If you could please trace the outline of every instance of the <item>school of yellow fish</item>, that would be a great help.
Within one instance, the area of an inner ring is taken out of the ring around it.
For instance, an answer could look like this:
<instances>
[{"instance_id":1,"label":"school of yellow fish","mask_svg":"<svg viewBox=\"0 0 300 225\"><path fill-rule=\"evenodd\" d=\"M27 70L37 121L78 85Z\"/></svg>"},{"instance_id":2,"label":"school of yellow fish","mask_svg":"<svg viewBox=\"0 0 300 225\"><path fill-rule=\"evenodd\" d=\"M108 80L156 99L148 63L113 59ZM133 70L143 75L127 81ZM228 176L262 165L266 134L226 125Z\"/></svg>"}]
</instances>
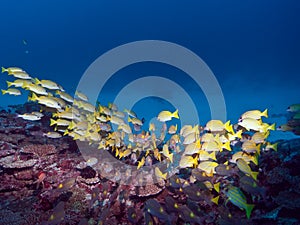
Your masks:
<instances>
[{"instance_id":1,"label":"school of yellow fish","mask_svg":"<svg viewBox=\"0 0 300 225\"><path fill-rule=\"evenodd\" d=\"M54 131L43 134L50 138L59 138L63 135L71 136L74 140L87 141L92 145L96 145L98 149L110 151L117 159L132 159L139 170L145 165L152 165L165 159L170 164L175 164L178 170L188 168L201 170L203 176L212 177L217 173L217 168L221 166L228 170L231 166L235 166L244 174L257 180L259 164L259 155L264 151L277 150L277 144L272 144L266 141L271 131L275 129L275 124L270 124L263 122L263 117L268 117L268 111L253 110L243 113L237 123L232 125L230 121L224 123L219 120L210 120L205 126L195 125L185 125L178 130L178 124L167 127L167 121L179 120L179 112L161 111L156 119L163 124L159 135L154 131L158 128L151 122L148 129L137 132L143 125L143 120L137 117L136 113L127 109L120 111L114 103L105 106L98 103L95 107L90 101L84 93L76 91L74 98L69 94L58 84L50 80L40 80L32 77L23 69L16 67L2 68L2 73L6 72L13 80L7 82L7 89L2 90L2 94L21 95L24 90L29 92L28 101L37 102L41 107L41 111L22 114L17 116L27 120L35 121L42 119L44 111L52 112L50 123ZM227 194L228 199L239 208L245 209L249 218L253 207L248 206L244 194L239 194L241 190L234 191L238 187L229 187ZM207 188L220 192L220 182L204 182ZM167 179L168 171L162 171L156 167L155 174L158 179ZM212 196L211 201L218 204L219 196ZM220 162L220 154L227 156L226 161ZM191 174L189 183L193 183L197 178ZM117 126L116 131L111 127ZM221 153L226 150L228 154ZM166 139L166 135L171 138ZM180 158L175 157L180 154Z\"/></svg>"}]
</instances>

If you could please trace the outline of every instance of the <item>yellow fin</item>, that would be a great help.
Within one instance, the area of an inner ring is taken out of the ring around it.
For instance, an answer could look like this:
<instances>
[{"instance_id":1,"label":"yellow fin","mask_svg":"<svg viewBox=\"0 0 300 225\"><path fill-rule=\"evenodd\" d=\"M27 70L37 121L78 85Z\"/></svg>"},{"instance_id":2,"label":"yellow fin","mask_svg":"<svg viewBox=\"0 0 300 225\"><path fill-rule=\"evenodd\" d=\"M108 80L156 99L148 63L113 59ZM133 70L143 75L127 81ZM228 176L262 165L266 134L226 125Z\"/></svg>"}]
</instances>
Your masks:
<instances>
[{"instance_id":1,"label":"yellow fin","mask_svg":"<svg viewBox=\"0 0 300 225\"><path fill-rule=\"evenodd\" d=\"M215 190L217 190L215 191L219 193L220 189L220 182L216 183L213 185Z\"/></svg>"},{"instance_id":2,"label":"yellow fin","mask_svg":"<svg viewBox=\"0 0 300 225\"><path fill-rule=\"evenodd\" d=\"M219 196L215 197L210 200L217 205L218 205L219 197Z\"/></svg>"}]
</instances>

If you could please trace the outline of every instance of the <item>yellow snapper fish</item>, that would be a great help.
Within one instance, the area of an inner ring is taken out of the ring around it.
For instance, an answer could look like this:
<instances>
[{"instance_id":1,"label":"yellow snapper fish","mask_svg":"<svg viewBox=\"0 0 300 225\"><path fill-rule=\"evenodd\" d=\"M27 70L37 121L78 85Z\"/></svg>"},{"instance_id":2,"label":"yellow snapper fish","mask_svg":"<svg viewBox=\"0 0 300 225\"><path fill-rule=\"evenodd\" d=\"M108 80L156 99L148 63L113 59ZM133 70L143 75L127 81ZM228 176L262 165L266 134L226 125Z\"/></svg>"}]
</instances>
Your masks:
<instances>
[{"instance_id":1,"label":"yellow snapper fish","mask_svg":"<svg viewBox=\"0 0 300 225\"><path fill-rule=\"evenodd\" d=\"M80 121L77 123L76 123L72 120L68 127L68 129L72 130L72 129L76 128L78 130L87 130L88 126L88 122L86 121Z\"/></svg>"},{"instance_id":2,"label":"yellow snapper fish","mask_svg":"<svg viewBox=\"0 0 300 225\"><path fill-rule=\"evenodd\" d=\"M269 136L270 132L263 133L261 132L257 132L253 134L251 138L251 140L255 142L256 144L260 144L265 142L265 139Z\"/></svg>"},{"instance_id":3,"label":"yellow snapper fish","mask_svg":"<svg viewBox=\"0 0 300 225\"><path fill-rule=\"evenodd\" d=\"M258 180L257 179L258 172L256 172L252 171L250 167L247 163L247 162L240 158L241 159L237 159L236 163L240 171L241 171L247 175L252 177L254 180Z\"/></svg>"},{"instance_id":4,"label":"yellow snapper fish","mask_svg":"<svg viewBox=\"0 0 300 225\"><path fill-rule=\"evenodd\" d=\"M59 90L60 88L57 83L54 82L50 80L40 80L37 78L34 79L35 83L35 84L40 85L45 88L52 90Z\"/></svg>"},{"instance_id":5,"label":"yellow snapper fish","mask_svg":"<svg viewBox=\"0 0 300 225\"><path fill-rule=\"evenodd\" d=\"M209 161L203 161L199 163L198 168L206 173L206 175L211 176L216 173L215 169L219 164L217 162Z\"/></svg>"},{"instance_id":6,"label":"yellow snapper fish","mask_svg":"<svg viewBox=\"0 0 300 225\"><path fill-rule=\"evenodd\" d=\"M28 84L23 83L25 84L21 87L23 88L30 91L40 95L48 95L48 93L45 88L42 87L38 85L32 83Z\"/></svg>"},{"instance_id":7,"label":"yellow snapper fish","mask_svg":"<svg viewBox=\"0 0 300 225\"><path fill-rule=\"evenodd\" d=\"M242 139L242 135L243 131L241 130L236 131L238 132L231 134L232 133L228 133L228 140L230 141L234 141L236 139Z\"/></svg>"},{"instance_id":8,"label":"yellow snapper fish","mask_svg":"<svg viewBox=\"0 0 300 225\"><path fill-rule=\"evenodd\" d=\"M181 136L186 137L191 134L199 135L199 126L197 125L193 126L195 127L189 126L186 127L182 130L181 128Z\"/></svg>"},{"instance_id":9,"label":"yellow snapper fish","mask_svg":"<svg viewBox=\"0 0 300 225\"><path fill-rule=\"evenodd\" d=\"M70 103L73 103L74 99L68 94L65 92L63 92L59 90L58 89L55 93L55 94L61 96L59 97L66 101Z\"/></svg>"},{"instance_id":10,"label":"yellow snapper fish","mask_svg":"<svg viewBox=\"0 0 300 225\"><path fill-rule=\"evenodd\" d=\"M250 153L256 153L260 154L260 149L261 145L260 144L258 145L252 140L248 140L244 142L243 142L242 146L242 150L245 152Z\"/></svg>"},{"instance_id":11,"label":"yellow snapper fish","mask_svg":"<svg viewBox=\"0 0 300 225\"><path fill-rule=\"evenodd\" d=\"M124 120L116 116L112 115L109 120L110 120L111 123L117 125L121 125L126 123L123 121Z\"/></svg>"},{"instance_id":12,"label":"yellow snapper fish","mask_svg":"<svg viewBox=\"0 0 300 225\"><path fill-rule=\"evenodd\" d=\"M142 126L143 124L141 120L137 118L133 117L133 118L128 117L128 122L130 122L135 125Z\"/></svg>"},{"instance_id":13,"label":"yellow snapper fish","mask_svg":"<svg viewBox=\"0 0 300 225\"><path fill-rule=\"evenodd\" d=\"M218 133L215 137L215 135L211 133L206 133L201 136L201 140L202 144L204 142L210 142L215 141L216 137L219 137L219 135Z\"/></svg>"},{"instance_id":14,"label":"yellow snapper fish","mask_svg":"<svg viewBox=\"0 0 300 225\"><path fill-rule=\"evenodd\" d=\"M71 122L71 121L64 119L59 119L55 120L51 118L50 119L50 126L56 125L59 126L69 126Z\"/></svg>"},{"instance_id":15,"label":"yellow snapper fish","mask_svg":"<svg viewBox=\"0 0 300 225\"><path fill-rule=\"evenodd\" d=\"M256 165L258 165L258 154L252 155L246 153L241 151L237 152L236 152L229 161L229 162L234 163L236 163L238 159L243 159L245 162L250 163L250 161L254 163Z\"/></svg>"},{"instance_id":16,"label":"yellow snapper fish","mask_svg":"<svg viewBox=\"0 0 300 225\"><path fill-rule=\"evenodd\" d=\"M184 140L183 143L185 145L187 145L193 143L197 140L197 135L194 133L190 133L192 134L187 135Z\"/></svg>"},{"instance_id":17,"label":"yellow snapper fish","mask_svg":"<svg viewBox=\"0 0 300 225\"><path fill-rule=\"evenodd\" d=\"M79 108L80 108L86 111L93 113L95 112L95 106L90 103L80 100L75 100L74 99L73 104Z\"/></svg>"},{"instance_id":18,"label":"yellow snapper fish","mask_svg":"<svg viewBox=\"0 0 300 225\"><path fill-rule=\"evenodd\" d=\"M247 130L252 130L266 133L269 130L275 130L275 124L270 125L268 124L262 123L262 121L261 120L257 120L252 118L247 118L243 119L237 124L243 127Z\"/></svg>"},{"instance_id":19,"label":"yellow snapper fish","mask_svg":"<svg viewBox=\"0 0 300 225\"><path fill-rule=\"evenodd\" d=\"M218 142L214 141L210 141L212 142L207 142L203 143L201 149L207 151L222 151L223 149L223 148L229 151L231 151L230 143L229 141L225 143Z\"/></svg>"},{"instance_id":20,"label":"yellow snapper fish","mask_svg":"<svg viewBox=\"0 0 300 225\"><path fill-rule=\"evenodd\" d=\"M179 165L180 168L184 168L193 167L197 165L198 164L198 160L197 156L196 158L194 158L191 156L183 155L180 160Z\"/></svg>"},{"instance_id":21,"label":"yellow snapper fish","mask_svg":"<svg viewBox=\"0 0 300 225\"><path fill-rule=\"evenodd\" d=\"M16 78L24 79L29 80L33 79L31 78L33 77L28 76L30 75L28 74L24 71L18 71L12 72L14 71L10 71L9 70L8 75L11 75L15 77Z\"/></svg>"},{"instance_id":22,"label":"yellow snapper fish","mask_svg":"<svg viewBox=\"0 0 300 225\"><path fill-rule=\"evenodd\" d=\"M210 153L208 153L208 152L204 150L201 150L197 153L199 153L199 157L200 161L206 161L211 159L216 161L217 160L216 157L216 152L214 151Z\"/></svg>"},{"instance_id":23,"label":"yellow snapper fish","mask_svg":"<svg viewBox=\"0 0 300 225\"><path fill-rule=\"evenodd\" d=\"M164 122L172 120L172 118L176 118L179 119L178 110L178 109L172 113L169 111L161 111L157 117L157 120L161 122Z\"/></svg>"},{"instance_id":24,"label":"yellow snapper fish","mask_svg":"<svg viewBox=\"0 0 300 225\"><path fill-rule=\"evenodd\" d=\"M63 112L59 112L53 113L53 117L56 117L66 119L71 119L71 120L75 118L77 116L73 113L71 112L73 111L61 111Z\"/></svg>"},{"instance_id":25,"label":"yellow snapper fish","mask_svg":"<svg viewBox=\"0 0 300 225\"><path fill-rule=\"evenodd\" d=\"M1 67L2 71L2 73L7 72L7 73L14 72L26 72L24 70L18 67L9 67L7 68Z\"/></svg>"},{"instance_id":26,"label":"yellow snapper fish","mask_svg":"<svg viewBox=\"0 0 300 225\"><path fill-rule=\"evenodd\" d=\"M32 93L32 96L27 99L30 101L38 101L38 103L44 105L48 107L57 109L61 109L61 107L58 102L46 96L42 96L38 97L35 93Z\"/></svg>"},{"instance_id":27,"label":"yellow snapper fish","mask_svg":"<svg viewBox=\"0 0 300 225\"><path fill-rule=\"evenodd\" d=\"M11 95L15 95L16 96L21 95L21 91L17 89L13 88L9 88L6 90L1 89L2 95L8 94Z\"/></svg>"},{"instance_id":28,"label":"yellow snapper fish","mask_svg":"<svg viewBox=\"0 0 300 225\"><path fill-rule=\"evenodd\" d=\"M32 81L30 80L16 79L17 80L12 81L14 82L6 81L7 82L7 86L10 87L12 86L17 87L22 87L24 85L32 84Z\"/></svg>"},{"instance_id":29,"label":"yellow snapper fish","mask_svg":"<svg viewBox=\"0 0 300 225\"><path fill-rule=\"evenodd\" d=\"M16 116L19 117L25 120L34 121L40 120L41 118L41 117L35 114L30 113L26 113L24 114L20 114Z\"/></svg>"},{"instance_id":30,"label":"yellow snapper fish","mask_svg":"<svg viewBox=\"0 0 300 225\"><path fill-rule=\"evenodd\" d=\"M224 125L223 122L220 120L212 120L210 121L206 124L206 125L204 129L205 130L212 132L220 132L224 131L224 129L228 132L233 133L234 131L233 132L233 127L234 126L230 125L230 121L227 121Z\"/></svg>"},{"instance_id":31,"label":"yellow snapper fish","mask_svg":"<svg viewBox=\"0 0 300 225\"><path fill-rule=\"evenodd\" d=\"M88 97L84 94L81 92L76 90L75 92L75 96L76 96L80 99L87 102L88 101Z\"/></svg>"},{"instance_id":32,"label":"yellow snapper fish","mask_svg":"<svg viewBox=\"0 0 300 225\"><path fill-rule=\"evenodd\" d=\"M55 97L48 95L48 97L52 99L57 102L58 102L58 104L62 107L60 108L65 108L67 105L65 101L63 99Z\"/></svg>"},{"instance_id":33,"label":"yellow snapper fish","mask_svg":"<svg viewBox=\"0 0 300 225\"><path fill-rule=\"evenodd\" d=\"M196 153L199 153L201 147L200 140L199 138L196 142L188 144L185 148L185 150L183 154L186 155L192 155Z\"/></svg>"},{"instance_id":34,"label":"yellow snapper fish","mask_svg":"<svg viewBox=\"0 0 300 225\"><path fill-rule=\"evenodd\" d=\"M270 144L272 143L267 142L265 148L264 146L264 150L268 150L273 149L275 151L277 151L278 146L278 142L276 143Z\"/></svg>"},{"instance_id":35,"label":"yellow snapper fish","mask_svg":"<svg viewBox=\"0 0 300 225\"><path fill-rule=\"evenodd\" d=\"M246 112L242 114L241 119L250 118L257 120L262 118L260 117L264 117L268 118L268 109L266 109L262 112L258 110L251 110Z\"/></svg>"}]
</instances>

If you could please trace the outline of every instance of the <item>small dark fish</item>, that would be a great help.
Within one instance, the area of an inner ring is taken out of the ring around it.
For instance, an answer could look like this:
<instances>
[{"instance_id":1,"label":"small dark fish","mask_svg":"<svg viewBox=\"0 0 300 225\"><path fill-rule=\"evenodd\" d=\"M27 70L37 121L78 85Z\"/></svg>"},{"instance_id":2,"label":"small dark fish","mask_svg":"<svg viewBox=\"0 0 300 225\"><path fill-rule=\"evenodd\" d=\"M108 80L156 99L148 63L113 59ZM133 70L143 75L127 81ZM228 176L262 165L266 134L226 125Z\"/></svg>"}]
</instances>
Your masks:
<instances>
[{"instance_id":1,"label":"small dark fish","mask_svg":"<svg viewBox=\"0 0 300 225\"><path fill-rule=\"evenodd\" d=\"M130 222L134 224L137 223L137 214L134 208L133 207L129 207L131 208L128 208L127 213L127 217Z\"/></svg>"},{"instance_id":2,"label":"small dark fish","mask_svg":"<svg viewBox=\"0 0 300 225\"><path fill-rule=\"evenodd\" d=\"M150 214L146 212L145 213L145 217L144 215L145 219L145 224L148 225L153 225L154 223L154 222Z\"/></svg>"},{"instance_id":3,"label":"small dark fish","mask_svg":"<svg viewBox=\"0 0 300 225\"><path fill-rule=\"evenodd\" d=\"M204 216L204 214L200 208L198 202L193 201L189 199L187 199L187 204L188 208L192 210L196 215L200 217Z\"/></svg>"},{"instance_id":4,"label":"small dark fish","mask_svg":"<svg viewBox=\"0 0 300 225\"><path fill-rule=\"evenodd\" d=\"M230 176L238 174L238 170L239 171L237 167L234 167L231 165L218 164L220 165L215 168L216 174L217 174L221 176Z\"/></svg>"},{"instance_id":5,"label":"small dark fish","mask_svg":"<svg viewBox=\"0 0 300 225\"><path fill-rule=\"evenodd\" d=\"M168 221L169 219L169 217L165 210L162 206L157 200L153 199L150 199L145 202L145 208L143 209L147 210L145 211L156 217L160 220L163 221Z\"/></svg>"},{"instance_id":6,"label":"small dark fish","mask_svg":"<svg viewBox=\"0 0 300 225\"><path fill-rule=\"evenodd\" d=\"M170 213L174 212L176 213L178 212L179 206L175 200L175 199L170 196L168 196L165 198L165 202L166 210Z\"/></svg>"},{"instance_id":7,"label":"small dark fish","mask_svg":"<svg viewBox=\"0 0 300 225\"><path fill-rule=\"evenodd\" d=\"M45 224L50 225L54 225L59 224L64 220L65 216L64 206L64 202L60 201L62 202L59 202L53 210L53 212L50 216L48 220Z\"/></svg>"},{"instance_id":8,"label":"small dark fish","mask_svg":"<svg viewBox=\"0 0 300 225\"><path fill-rule=\"evenodd\" d=\"M192 176L196 178L198 182L199 181L201 182L209 180L209 177L205 176L204 177L203 171L199 170L201 169L196 168L192 170Z\"/></svg>"},{"instance_id":9,"label":"small dark fish","mask_svg":"<svg viewBox=\"0 0 300 225\"><path fill-rule=\"evenodd\" d=\"M195 201L199 201L203 199L200 188L193 184L191 184L191 185L184 188L183 191L190 199Z\"/></svg>"},{"instance_id":10,"label":"small dark fish","mask_svg":"<svg viewBox=\"0 0 300 225\"><path fill-rule=\"evenodd\" d=\"M241 188L248 193L252 195L265 197L266 193L266 189L263 187L259 187L257 183L252 177L246 175L242 177L241 176L239 183Z\"/></svg>"},{"instance_id":11,"label":"small dark fish","mask_svg":"<svg viewBox=\"0 0 300 225\"><path fill-rule=\"evenodd\" d=\"M203 224L204 221L201 220L201 218L194 214L194 212L186 206L184 205L183 205L179 207L179 217L186 222L193 223Z\"/></svg>"},{"instance_id":12,"label":"small dark fish","mask_svg":"<svg viewBox=\"0 0 300 225\"><path fill-rule=\"evenodd\" d=\"M91 194L91 198L90 202L89 207L91 209L96 201L99 199L100 189L101 188L96 187L94 188L93 189Z\"/></svg>"}]
</instances>

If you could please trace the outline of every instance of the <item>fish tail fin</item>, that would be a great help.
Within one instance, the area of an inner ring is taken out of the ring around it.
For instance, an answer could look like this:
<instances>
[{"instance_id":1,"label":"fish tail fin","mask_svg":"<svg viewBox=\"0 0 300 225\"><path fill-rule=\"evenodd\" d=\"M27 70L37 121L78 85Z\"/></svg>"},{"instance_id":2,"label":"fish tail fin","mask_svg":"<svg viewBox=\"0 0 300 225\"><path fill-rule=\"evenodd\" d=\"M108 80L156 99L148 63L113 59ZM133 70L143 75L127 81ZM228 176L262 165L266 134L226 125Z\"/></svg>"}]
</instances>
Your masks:
<instances>
[{"instance_id":1,"label":"fish tail fin","mask_svg":"<svg viewBox=\"0 0 300 225\"><path fill-rule=\"evenodd\" d=\"M256 165L258 165L258 153L256 153L253 157L253 159L251 161Z\"/></svg>"},{"instance_id":2,"label":"fish tail fin","mask_svg":"<svg viewBox=\"0 0 300 225\"><path fill-rule=\"evenodd\" d=\"M233 128L232 124L231 126L230 124L230 120L228 120L224 125L225 130L231 133L234 133Z\"/></svg>"},{"instance_id":3,"label":"fish tail fin","mask_svg":"<svg viewBox=\"0 0 300 225\"><path fill-rule=\"evenodd\" d=\"M262 112L262 116L263 116L267 118L268 118L268 109L266 109Z\"/></svg>"},{"instance_id":4,"label":"fish tail fin","mask_svg":"<svg viewBox=\"0 0 300 225\"><path fill-rule=\"evenodd\" d=\"M214 160L216 161L217 160L216 157L215 151L213 151L210 155L209 153L209 157Z\"/></svg>"},{"instance_id":5,"label":"fish tail fin","mask_svg":"<svg viewBox=\"0 0 300 225\"><path fill-rule=\"evenodd\" d=\"M37 101L38 100L38 96L33 92L32 91L32 96L30 98L31 101Z\"/></svg>"},{"instance_id":6,"label":"fish tail fin","mask_svg":"<svg viewBox=\"0 0 300 225\"><path fill-rule=\"evenodd\" d=\"M274 151L277 151L278 147L278 142L274 144L273 145Z\"/></svg>"},{"instance_id":7,"label":"fish tail fin","mask_svg":"<svg viewBox=\"0 0 300 225\"><path fill-rule=\"evenodd\" d=\"M218 205L219 197L221 196L217 196L211 199L211 201L217 205Z\"/></svg>"},{"instance_id":8,"label":"fish tail fin","mask_svg":"<svg viewBox=\"0 0 300 225\"><path fill-rule=\"evenodd\" d=\"M193 166L197 166L198 164L198 156L196 156L193 160Z\"/></svg>"},{"instance_id":9,"label":"fish tail fin","mask_svg":"<svg viewBox=\"0 0 300 225\"><path fill-rule=\"evenodd\" d=\"M268 130L275 130L275 123L274 123L268 127Z\"/></svg>"},{"instance_id":10,"label":"fish tail fin","mask_svg":"<svg viewBox=\"0 0 300 225\"><path fill-rule=\"evenodd\" d=\"M76 125L74 121L72 120L69 125L68 128L69 129L71 130L74 129L74 128Z\"/></svg>"},{"instance_id":11,"label":"fish tail fin","mask_svg":"<svg viewBox=\"0 0 300 225\"><path fill-rule=\"evenodd\" d=\"M50 126L52 126L56 124L58 122L54 120L55 119L50 118Z\"/></svg>"},{"instance_id":12,"label":"fish tail fin","mask_svg":"<svg viewBox=\"0 0 300 225\"><path fill-rule=\"evenodd\" d=\"M6 94L8 92L5 90L1 89L2 95Z\"/></svg>"},{"instance_id":13,"label":"fish tail fin","mask_svg":"<svg viewBox=\"0 0 300 225\"><path fill-rule=\"evenodd\" d=\"M34 83L38 85L39 84L41 84L41 81L37 78L32 79L34 80Z\"/></svg>"},{"instance_id":14,"label":"fish tail fin","mask_svg":"<svg viewBox=\"0 0 300 225\"><path fill-rule=\"evenodd\" d=\"M227 141L227 142L223 144L222 148L227 149L225 150L231 151L232 150L230 145L230 141Z\"/></svg>"},{"instance_id":15,"label":"fish tail fin","mask_svg":"<svg viewBox=\"0 0 300 225\"><path fill-rule=\"evenodd\" d=\"M2 67L1 68L2 73L9 71L6 69L7 68Z\"/></svg>"},{"instance_id":16,"label":"fish tail fin","mask_svg":"<svg viewBox=\"0 0 300 225\"><path fill-rule=\"evenodd\" d=\"M252 210L253 210L254 206L253 204L247 204L245 209L246 211L246 215L248 220L250 218Z\"/></svg>"},{"instance_id":17,"label":"fish tail fin","mask_svg":"<svg viewBox=\"0 0 300 225\"><path fill-rule=\"evenodd\" d=\"M67 128L63 134L64 136L69 134L69 130Z\"/></svg>"},{"instance_id":18,"label":"fish tail fin","mask_svg":"<svg viewBox=\"0 0 300 225\"><path fill-rule=\"evenodd\" d=\"M14 82L6 81L8 87L10 87L13 83Z\"/></svg>"},{"instance_id":19,"label":"fish tail fin","mask_svg":"<svg viewBox=\"0 0 300 225\"><path fill-rule=\"evenodd\" d=\"M252 172L251 175L254 180L257 180L257 177L259 173L257 172Z\"/></svg>"},{"instance_id":20,"label":"fish tail fin","mask_svg":"<svg viewBox=\"0 0 300 225\"><path fill-rule=\"evenodd\" d=\"M172 113L172 117L175 118L179 119L178 110L177 108L176 111Z\"/></svg>"},{"instance_id":21,"label":"fish tail fin","mask_svg":"<svg viewBox=\"0 0 300 225\"><path fill-rule=\"evenodd\" d=\"M216 192L219 193L220 189L220 182L217 183L216 182L213 186Z\"/></svg>"},{"instance_id":22,"label":"fish tail fin","mask_svg":"<svg viewBox=\"0 0 300 225\"><path fill-rule=\"evenodd\" d=\"M236 132L236 137L240 139L242 138L242 130L238 130L240 131Z\"/></svg>"}]
</instances>

